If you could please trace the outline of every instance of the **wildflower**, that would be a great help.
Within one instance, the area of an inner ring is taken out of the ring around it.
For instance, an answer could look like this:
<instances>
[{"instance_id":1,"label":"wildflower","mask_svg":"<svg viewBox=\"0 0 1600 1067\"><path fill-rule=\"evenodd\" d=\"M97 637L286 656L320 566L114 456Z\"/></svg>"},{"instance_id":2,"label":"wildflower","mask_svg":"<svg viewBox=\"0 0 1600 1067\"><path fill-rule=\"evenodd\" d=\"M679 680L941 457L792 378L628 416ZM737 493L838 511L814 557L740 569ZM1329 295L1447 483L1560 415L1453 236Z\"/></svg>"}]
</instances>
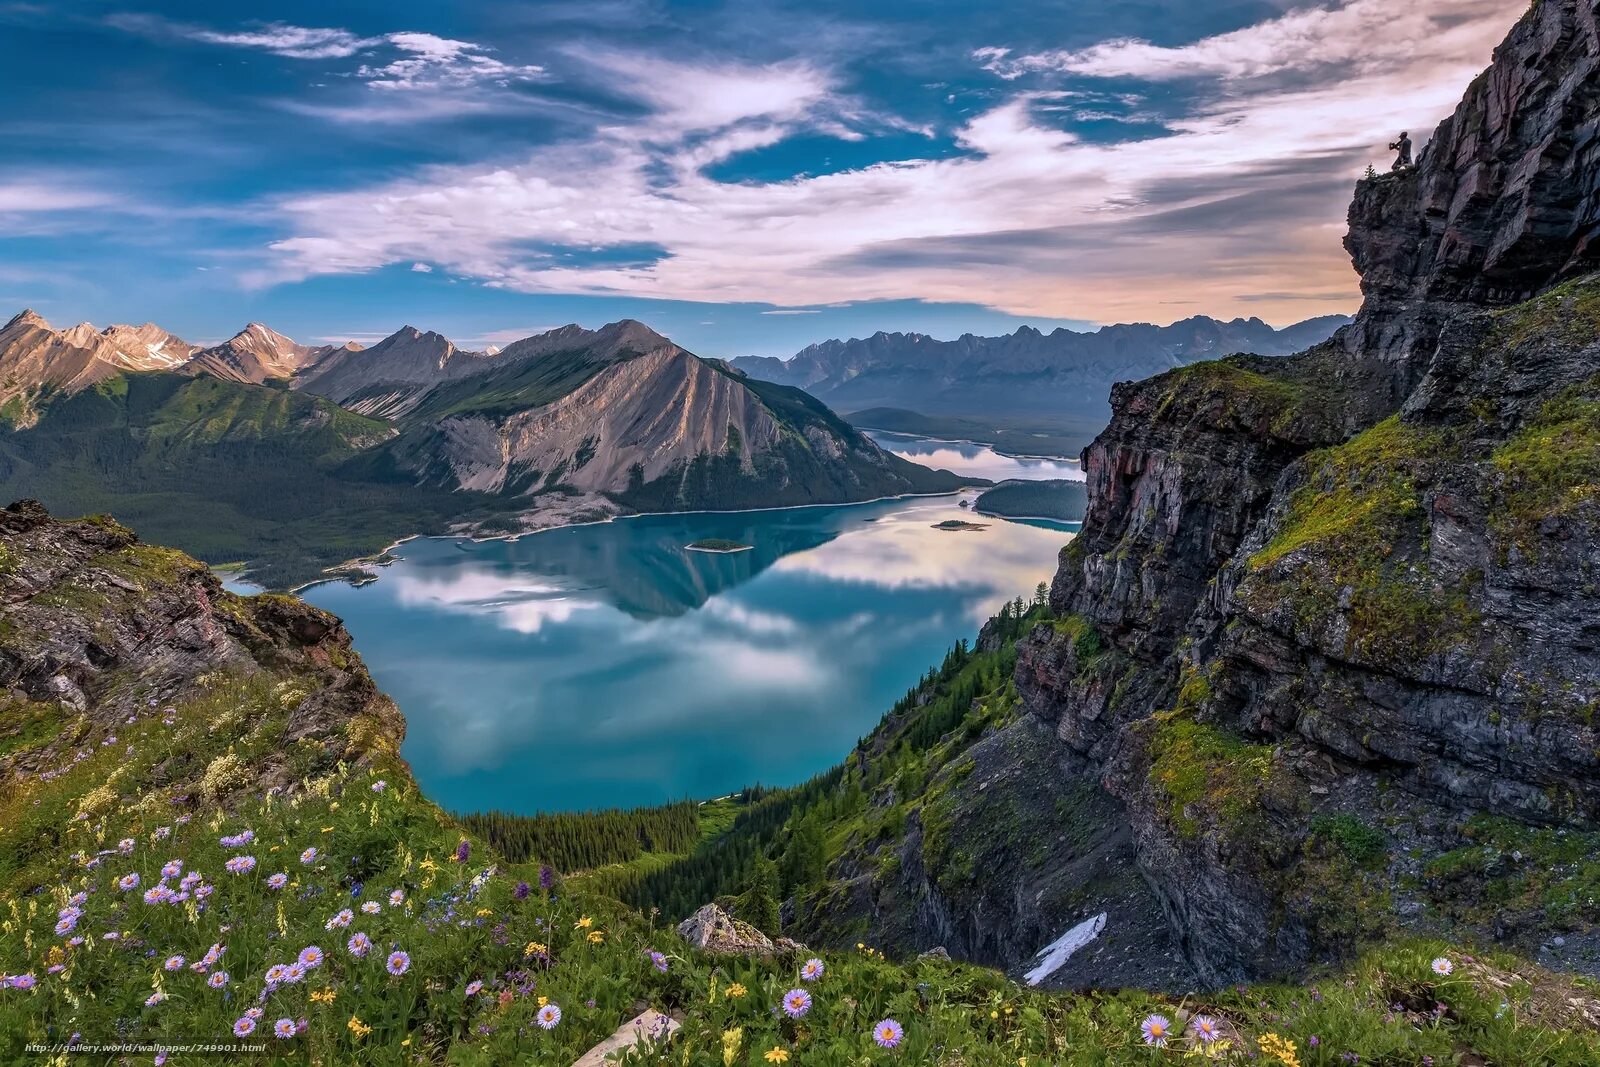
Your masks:
<instances>
[{"instance_id":1,"label":"wildflower","mask_svg":"<svg viewBox=\"0 0 1600 1067\"><path fill-rule=\"evenodd\" d=\"M402 890L396 889L389 894L389 903L391 907L400 907L404 902L404 894Z\"/></svg>"},{"instance_id":2,"label":"wildflower","mask_svg":"<svg viewBox=\"0 0 1600 1067\"><path fill-rule=\"evenodd\" d=\"M785 1063L790 1057L789 1052L781 1047L775 1046L764 1054L764 1058L767 1062L774 1063Z\"/></svg>"},{"instance_id":3,"label":"wildflower","mask_svg":"<svg viewBox=\"0 0 1600 1067\"><path fill-rule=\"evenodd\" d=\"M239 1037L244 1037L254 1032L256 1025L256 1021L247 1015L237 1019L233 1025L233 1033Z\"/></svg>"},{"instance_id":4,"label":"wildflower","mask_svg":"<svg viewBox=\"0 0 1600 1067\"><path fill-rule=\"evenodd\" d=\"M873 1026L873 1038L876 1044L884 1048L894 1048L899 1045L903 1037L903 1027L896 1021L892 1019L884 1019Z\"/></svg>"},{"instance_id":5,"label":"wildflower","mask_svg":"<svg viewBox=\"0 0 1600 1067\"><path fill-rule=\"evenodd\" d=\"M11 977L10 984L12 988L26 991L32 989L36 984L36 979L33 974L29 973Z\"/></svg>"},{"instance_id":6,"label":"wildflower","mask_svg":"<svg viewBox=\"0 0 1600 1067\"><path fill-rule=\"evenodd\" d=\"M524 953L525 958L531 958L537 956L546 956L548 952L547 946L539 942L530 942L525 946Z\"/></svg>"},{"instance_id":7,"label":"wildflower","mask_svg":"<svg viewBox=\"0 0 1600 1067\"><path fill-rule=\"evenodd\" d=\"M250 844L254 841L255 836L252 830L247 829L238 834L221 837L218 842L225 847L234 848ZM186 821L180 817L179 822Z\"/></svg>"},{"instance_id":8,"label":"wildflower","mask_svg":"<svg viewBox=\"0 0 1600 1067\"><path fill-rule=\"evenodd\" d=\"M127 855L131 854L137 844L134 838L126 838L119 841L118 848L118 852L123 855Z\"/></svg>"},{"instance_id":9,"label":"wildflower","mask_svg":"<svg viewBox=\"0 0 1600 1067\"><path fill-rule=\"evenodd\" d=\"M356 1038L362 1038L370 1034L372 1028L364 1023L357 1016L352 1015L346 1025Z\"/></svg>"},{"instance_id":10,"label":"wildflower","mask_svg":"<svg viewBox=\"0 0 1600 1067\"><path fill-rule=\"evenodd\" d=\"M803 981L813 981L822 976L825 970L824 962L819 959L811 958L803 965L800 974Z\"/></svg>"},{"instance_id":11,"label":"wildflower","mask_svg":"<svg viewBox=\"0 0 1600 1067\"><path fill-rule=\"evenodd\" d=\"M583 916L574 924L575 928L588 929L593 926L593 919L588 916Z\"/></svg>"},{"instance_id":12,"label":"wildflower","mask_svg":"<svg viewBox=\"0 0 1600 1067\"><path fill-rule=\"evenodd\" d=\"M320 947L313 945L305 947L299 954L298 959L301 965L309 969L320 966L324 959L324 954Z\"/></svg>"},{"instance_id":13,"label":"wildflower","mask_svg":"<svg viewBox=\"0 0 1600 1067\"><path fill-rule=\"evenodd\" d=\"M791 989L783 998L783 1010L790 1018L801 1018L810 1010L812 1001L809 993L801 989Z\"/></svg>"},{"instance_id":14,"label":"wildflower","mask_svg":"<svg viewBox=\"0 0 1600 1067\"><path fill-rule=\"evenodd\" d=\"M273 873L266 881L268 887L275 890L283 888L288 883L288 876L284 873Z\"/></svg>"},{"instance_id":15,"label":"wildflower","mask_svg":"<svg viewBox=\"0 0 1600 1067\"><path fill-rule=\"evenodd\" d=\"M650 950L647 954L651 960L654 967L660 972L665 973L668 971L668 961L664 954L654 950Z\"/></svg>"},{"instance_id":16,"label":"wildflower","mask_svg":"<svg viewBox=\"0 0 1600 1067\"><path fill-rule=\"evenodd\" d=\"M279 963L268 968L264 978L269 985L275 985L281 983L286 980L288 967Z\"/></svg>"},{"instance_id":17,"label":"wildflower","mask_svg":"<svg viewBox=\"0 0 1600 1067\"><path fill-rule=\"evenodd\" d=\"M207 984L212 988L219 989L228 984L229 980L229 974L225 971L217 971L210 975L207 980Z\"/></svg>"},{"instance_id":18,"label":"wildflower","mask_svg":"<svg viewBox=\"0 0 1600 1067\"><path fill-rule=\"evenodd\" d=\"M166 959L164 966L167 971L176 971L182 968L186 962L185 957L181 955L174 955Z\"/></svg>"},{"instance_id":19,"label":"wildflower","mask_svg":"<svg viewBox=\"0 0 1600 1067\"><path fill-rule=\"evenodd\" d=\"M131 872L118 879L117 884L119 889L123 891L129 891L138 887L140 883L140 875L136 872Z\"/></svg>"},{"instance_id":20,"label":"wildflower","mask_svg":"<svg viewBox=\"0 0 1600 1067\"><path fill-rule=\"evenodd\" d=\"M75 928L77 922L76 918L69 917L60 919L55 926L55 933L59 936L63 936L72 932Z\"/></svg>"},{"instance_id":21,"label":"wildflower","mask_svg":"<svg viewBox=\"0 0 1600 1067\"><path fill-rule=\"evenodd\" d=\"M337 991L330 987L326 987L322 989L314 991L310 994L310 1000L315 1003L333 1003L337 996Z\"/></svg>"},{"instance_id":22,"label":"wildflower","mask_svg":"<svg viewBox=\"0 0 1600 1067\"><path fill-rule=\"evenodd\" d=\"M1140 1025L1145 1044L1157 1047L1166 1047L1170 1029L1170 1022L1165 1016L1158 1014L1150 1014Z\"/></svg>"},{"instance_id":23,"label":"wildflower","mask_svg":"<svg viewBox=\"0 0 1600 1067\"><path fill-rule=\"evenodd\" d=\"M726 990L726 996L731 999L740 999L744 997L748 991L744 985L740 983L731 983Z\"/></svg>"},{"instance_id":24,"label":"wildflower","mask_svg":"<svg viewBox=\"0 0 1600 1067\"><path fill-rule=\"evenodd\" d=\"M593 930L586 935L586 940L591 943L596 944L602 943L604 939L603 931Z\"/></svg>"},{"instance_id":25,"label":"wildflower","mask_svg":"<svg viewBox=\"0 0 1600 1067\"><path fill-rule=\"evenodd\" d=\"M540 871L540 888L547 890L553 888L555 880L555 873L553 869L548 866L542 865Z\"/></svg>"},{"instance_id":26,"label":"wildflower","mask_svg":"<svg viewBox=\"0 0 1600 1067\"><path fill-rule=\"evenodd\" d=\"M343 909L325 923L325 928L330 931L339 928L348 927L353 920L354 914L350 909Z\"/></svg>"},{"instance_id":27,"label":"wildflower","mask_svg":"<svg viewBox=\"0 0 1600 1067\"><path fill-rule=\"evenodd\" d=\"M402 951L395 951L388 956L386 967L390 974L396 976L403 975L410 967L410 958L408 954Z\"/></svg>"},{"instance_id":28,"label":"wildflower","mask_svg":"<svg viewBox=\"0 0 1600 1067\"><path fill-rule=\"evenodd\" d=\"M375 901L368 901L361 904L360 910L365 914L378 914L381 910L381 905Z\"/></svg>"},{"instance_id":29,"label":"wildflower","mask_svg":"<svg viewBox=\"0 0 1600 1067\"><path fill-rule=\"evenodd\" d=\"M300 854L300 862L305 865L310 865L316 861L318 854L318 850L314 847L309 847Z\"/></svg>"},{"instance_id":30,"label":"wildflower","mask_svg":"<svg viewBox=\"0 0 1600 1067\"><path fill-rule=\"evenodd\" d=\"M470 997L475 996L483 988L483 982L480 980L474 980L465 987L465 996Z\"/></svg>"},{"instance_id":31,"label":"wildflower","mask_svg":"<svg viewBox=\"0 0 1600 1067\"><path fill-rule=\"evenodd\" d=\"M1217 1019L1208 1015L1201 1014L1194 1017L1190 1023L1190 1027L1201 1041L1208 1044L1216 1040L1221 1034L1220 1026Z\"/></svg>"},{"instance_id":32,"label":"wildflower","mask_svg":"<svg viewBox=\"0 0 1600 1067\"><path fill-rule=\"evenodd\" d=\"M176 859L167 862L162 868L161 873L163 878L176 878L182 872L183 864L182 860Z\"/></svg>"},{"instance_id":33,"label":"wildflower","mask_svg":"<svg viewBox=\"0 0 1600 1067\"><path fill-rule=\"evenodd\" d=\"M1451 974L1453 970L1453 964L1449 959L1442 957L1433 960L1431 964L1431 969L1437 974L1441 976L1447 976Z\"/></svg>"},{"instance_id":34,"label":"wildflower","mask_svg":"<svg viewBox=\"0 0 1600 1067\"><path fill-rule=\"evenodd\" d=\"M1300 1067L1295 1043L1273 1033L1264 1033L1258 1039L1258 1048L1264 1056L1270 1057L1286 1067Z\"/></svg>"},{"instance_id":35,"label":"wildflower","mask_svg":"<svg viewBox=\"0 0 1600 1067\"><path fill-rule=\"evenodd\" d=\"M285 970L285 981L292 984L297 983L303 979L307 971L307 966L297 962L287 966Z\"/></svg>"},{"instance_id":36,"label":"wildflower","mask_svg":"<svg viewBox=\"0 0 1600 1067\"><path fill-rule=\"evenodd\" d=\"M464 839L460 841L455 851L454 856L455 862L462 863L466 863L470 855L470 843Z\"/></svg>"},{"instance_id":37,"label":"wildflower","mask_svg":"<svg viewBox=\"0 0 1600 1067\"><path fill-rule=\"evenodd\" d=\"M562 1015L560 1007L553 1003L547 1003L538 1010L536 1017L539 1026L546 1030L552 1030L559 1022Z\"/></svg>"},{"instance_id":38,"label":"wildflower","mask_svg":"<svg viewBox=\"0 0 1600 1067\"><path fill-rule=\"evenodd\" d=\"M245 1015L254 1020L258 1021L264 1016L264 1011L258 1007L252 1007L245 1012Z\"/></svg>"},{"instance_id":39,"label":"wildflower","mask_svg":"<svg viewBox=\"0 0 1600 1067\"><path fill-rule=\"evenodd\" d=\"M358 958L364 958L370 950L372 942L366 934L358 932L350 937L347 942L347 949L350 954Z\"/></svg>"},{"instance_id":40,"label":"wildflower","mask_svg":"<svg viewBox=\"0 0 1600 1067\"><path fill-rule=\"evenodd\" d=\"M529 884L525 881L519 881L513 893L515 899L520 900L525 900L530 894L531 890Z\"/></svg>"},{"instance_id":41,"label":"wildflower","mask_svg":"<svg viewBox=\"0 0 1600 1067\"><path fill-rule=\"evenodd\" d=\"M166 999L166 994L160 991L155 991L144 1002L146 1007L153 1007Z\"/></svg>"},{"instance_id":42,"label":"wildflower","mask_svg":"<svg viewBox=\"0 0 1600 1067\"><path fill-rule=\"evenodd\" d=\"M286 1017L278 1019L274 1026L274 1032L276 1037L280 1039L289 1039L296 1035L296 1025L292 1019Z\"/></svg>"},{"instance_id":43,"label":"wildflower","mask_svg":"<svg viewBox=\"0 0 1600 1067\"><path fill-rule=\"evenodd\" d=\"M253 856L241 855L230 858L225 864L225 868L231 873L238 874L248 873L256 867L256 860Z\"/></svg>"}]
</instances>

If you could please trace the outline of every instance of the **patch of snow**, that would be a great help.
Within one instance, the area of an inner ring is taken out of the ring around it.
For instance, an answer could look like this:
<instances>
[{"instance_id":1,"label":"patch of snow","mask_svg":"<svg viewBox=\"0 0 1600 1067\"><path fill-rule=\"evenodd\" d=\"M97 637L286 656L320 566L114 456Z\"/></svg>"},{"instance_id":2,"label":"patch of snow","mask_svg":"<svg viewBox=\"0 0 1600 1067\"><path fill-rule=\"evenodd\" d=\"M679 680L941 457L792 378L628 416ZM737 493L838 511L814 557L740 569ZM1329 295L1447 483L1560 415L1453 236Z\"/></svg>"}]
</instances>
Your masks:
<instances>
[{"instance_id":1,"label":"patch of snow","mask_svg":"<svg viewBox=\"0 0 1600 1067\"><path fill-rule=\"evenodd\" d=\"M1038 965L1024 976L1029 986L1035 986L1059 969L1079 949L1093 941L1104 929L1107 919L1107 913L1101 913L1072 927L1058 939L1037 952L1035 957L1042 957Z\"/></svg>"}]
</instances>

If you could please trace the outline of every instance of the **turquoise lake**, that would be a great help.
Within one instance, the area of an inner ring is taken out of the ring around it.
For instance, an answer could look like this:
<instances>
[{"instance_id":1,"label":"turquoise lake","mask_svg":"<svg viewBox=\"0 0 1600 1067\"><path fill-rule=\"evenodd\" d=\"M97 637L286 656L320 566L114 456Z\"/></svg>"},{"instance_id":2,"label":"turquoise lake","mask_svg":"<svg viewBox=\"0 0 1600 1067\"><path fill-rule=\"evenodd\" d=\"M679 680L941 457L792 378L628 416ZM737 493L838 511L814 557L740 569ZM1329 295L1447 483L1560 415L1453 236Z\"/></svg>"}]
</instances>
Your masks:
<instances>
[{"instance_id":1,"label":"turquoise lake","mask_svg":"<svg viewBox=\"0 0 1600 1067\"><path fill-rule=\"evenodd\" d=\"M409 724L403 751L428 795L450 810L555 811L643 805L726 794L748 784L791 785L833 765L959 637L970 638L999 605L1049 579L1071 527L990 519L982 532L939 532L933 524L971 515L950 496L760 512L650 516L542 532L511 541L412 540L397 549L401 558L365 587L328 583L305 590L304 598L343 617L378 684L398 702ZM728 555L689 551L684 546L700 538L725 538L754 546ZM973 462L1004 460L983 447L937 443L939 449L971 449Z\"/></svg>"}]
</instances>

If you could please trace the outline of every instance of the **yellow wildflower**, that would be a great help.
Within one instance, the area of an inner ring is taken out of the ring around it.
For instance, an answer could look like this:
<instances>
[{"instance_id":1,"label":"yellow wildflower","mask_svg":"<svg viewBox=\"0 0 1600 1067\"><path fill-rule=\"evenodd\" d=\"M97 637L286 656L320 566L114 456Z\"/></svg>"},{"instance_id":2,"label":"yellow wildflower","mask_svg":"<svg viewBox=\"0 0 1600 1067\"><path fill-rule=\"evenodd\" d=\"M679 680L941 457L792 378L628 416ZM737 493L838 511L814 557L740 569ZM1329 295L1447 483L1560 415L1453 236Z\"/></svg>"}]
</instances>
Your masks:
<instances>
[{"instance_id":1,"label":"yellow wildflower","mask_svg":"<svg viewBox=\"0 0 1600 1067\"><path fill-rule=\"evenodd\" d=\"M547 947L542 943L530 941L525 947L524 952L525 958L530 958L536 955L547 954Z\"/></svg>"},{"instance_id":2,"label":"yellow wildflower","mask_svg":"<svg viewBox=\"0 0 1600 1067\"><path fill-rule=\"evenodd\" d=\"M732 1067L742 1046L742 1028L733 1028L723 1032L722 1037L723 1067Z\"/></svg>"},{"instance_id":3,"label":"yellow wildflower","mask_svg":"<svg viewBox=\"0 0 1600 1067\"><path fill-rule=\"evenodd\" d=\"M320 832L325 834L333 832L334 828L335 827L329 826L322 827Z\"/></svg>"},{"instance_id":4,"label":"yellow wildflower","mask_svg":"<svg viewBox=\"0 0 1600 1067\"><path fill-rule=\"evenodd\" d=\"M547 996L541 996L537 998L538 1007L543 1007L547 1005L549 1001Z\"/></svg>"},{"instance_id":5,"label":"yellow wildflower","mask_svg":"<svg viewBox=\"0 0 1600 1067\"><path fill-rule=\"evenodd\" d=\"M363 1038L372 1032L372 1028L360 1020L358 1016L352 1015L347 1023L347 1027L354 1035L358 1039Z\"/></svg>"},{"instance_id":6,"label":"yellow wildflower","mask_svg":"<svg viewBox=\"0 0 1600 1067\"><path fill-rule=\"evenodd\" d=\"M588 929L593 925L593 919L588 916L583 916L574 924L575 928Z\"/></svg>"},{"instance_id":7,"label":"yellow wildflower","mask_svg":"<svg viewBox=\"0 0 1600 1067\"><path fill-rule=\"evenodd\" d=\"M763 1055L765 1060L772 1063L783 1063L789 1060L790 1056L788 1051L780 1047L775 1046Z\"/></svg>"},{"instance_id":8,"label":"yellow wildflower","mask_svg":"<svg viewBox=\"0 0 1600 1067\"><path fill-rule=\"evenodd\" d=\"M1264 1033L1258 1039L1258 1047L1262 1054L1273 1058L1284 1067L1301 1067L1297 1054L1297 1047L1295 1043L1274 1033Z\"/></svg>"},{"instance_id":9,"label":"yellow wildflower","mask_svg":"<svg viewBox=\"0 0 1600 1067\"><path fill-rule=\"evenodd\" d=\"M419 862L419 867L428 871L433 871L437 869L437 864L432 860L431 856L425 856L423 860Z\"/></svg>"},{"instance_id":10,"label":"yellow wildflower","mask_svg":"<svg viewBox=\"0 0 1600 1067\"><path fill-rule=\"evenodd\" d=\"M739 999L744 997L747 993L746 987L740 983L733 983L728 986L726 990L726 996L731 999Z\"/></svg>"},{"instance_id":11,"label":"yellow wildflower","mask_svg":"<svg viewBox=\"0 0 1600 1067\"><path fill-rule=\"evenodd\" d=\"M333 1003L337 996L337 992L331 988L324 988L319 990L313 991L310 995L310 1001L317 1003Z\"/></svg>"},{"instance_id":12,"label":"yellow wildflower","mask_svg":"<svg viewBox=\"0 0 1600 1067\"><path fill-rule=\"evenodd\" d=\"M492 909L486 908L479 908L475 913L477 917L487 917L492 916L493 912Z\"/></svg>"},{"instance_id":13,"label":"yellow wildflower","mask_svg":"<svg viewBox=\"0 0 1600 1067\"><path fill-rule=\"evenodd\" d=\"M598 944L604 941L604 934L600 931L596 930L588 932L587 939L590 943Z\"/></svg>"}]
</instances>

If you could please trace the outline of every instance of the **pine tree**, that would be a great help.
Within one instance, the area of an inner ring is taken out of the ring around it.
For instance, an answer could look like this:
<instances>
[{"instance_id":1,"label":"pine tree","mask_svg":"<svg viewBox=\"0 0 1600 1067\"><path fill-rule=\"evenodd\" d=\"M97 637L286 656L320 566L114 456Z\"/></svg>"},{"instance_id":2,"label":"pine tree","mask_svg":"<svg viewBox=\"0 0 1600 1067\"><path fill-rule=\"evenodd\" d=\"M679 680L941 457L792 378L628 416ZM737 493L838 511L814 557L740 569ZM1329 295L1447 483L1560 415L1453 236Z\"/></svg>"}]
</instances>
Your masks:
<instances>
[{"instance_id":1,"label":"pine tree","mask_svg":"<svg viewBox=\"0 0 1600 1067\"><path fill-rule=\"evenodd\" d=\"M778 877L776 865L764 856L757 854L752 862L747 890L739 899L737 910L738 917L768 934L777 934L780 926L778 895Z\"/></svg>"}]
</instances>

